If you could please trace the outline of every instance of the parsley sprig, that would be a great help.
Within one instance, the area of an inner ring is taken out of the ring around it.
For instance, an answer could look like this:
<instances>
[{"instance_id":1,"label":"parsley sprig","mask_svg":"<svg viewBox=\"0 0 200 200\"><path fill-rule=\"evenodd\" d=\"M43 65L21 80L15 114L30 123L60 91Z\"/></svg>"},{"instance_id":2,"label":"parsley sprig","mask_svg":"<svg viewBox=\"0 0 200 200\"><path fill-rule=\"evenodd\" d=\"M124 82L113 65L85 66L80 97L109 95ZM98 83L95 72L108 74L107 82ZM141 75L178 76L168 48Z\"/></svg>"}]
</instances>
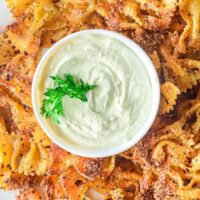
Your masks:
<instances>
[{"instance_id":1,"label":"parsley sprig","mask_svg":"<svg viewBox=\"0 0 200 200\"><path fill-rule=\"evenodd\" d=\"M54 88L47 88L46 92L43 95L47 97L42 100L41 114L45 117L48 118L52 117L54 121L58 124L60 124L59 116L64 116L62 99L64 96L68 96L70 98L74 99L78 99L84 102L87 102L87 98L86 94L91 90L92 90L97 87L95 86L97 85L91 85L87 83L85 83L80 79L77 83L74 78L71 74L64 74L63 78L62 78L58 76L51 76L50 78L55 82L57 86Z\"/></svg>"}]
</instances>

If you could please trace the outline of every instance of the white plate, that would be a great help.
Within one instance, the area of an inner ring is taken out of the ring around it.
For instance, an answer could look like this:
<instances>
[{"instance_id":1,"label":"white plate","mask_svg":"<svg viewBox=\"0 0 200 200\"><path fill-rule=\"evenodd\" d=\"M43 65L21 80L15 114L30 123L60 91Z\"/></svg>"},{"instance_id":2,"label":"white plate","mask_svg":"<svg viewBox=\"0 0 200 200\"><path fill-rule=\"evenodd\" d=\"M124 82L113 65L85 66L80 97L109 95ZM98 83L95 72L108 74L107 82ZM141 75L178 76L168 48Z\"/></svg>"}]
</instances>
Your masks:
<instances>
[{"instance_id":1,"label":"white plate","mask_svg":"<svg viewBox=\"0 0 200 200\"><path fill-rule=\"evenodd\" d=\"M0 0L0 33L5 32L6 28L6 26L10 24L14 21L11 14L9 9L6 6L5 0ZM17 195L17 191L13 192L14 191L6 191L0 190L0 200L15 200L15 196ZM103 199L102 195L92 190L89 190L87 194L94 200L103 200ZM47 49L44 49L43 53L44 55Z\"/></svg>"},{"instance_id":2,"label":"white plate","mask_svg":"<svg viewBox=\"0 0 200 200\"><path fill-rule=\"evenodd\" d=\"M6 30L6 26L13 22L13 19L11 14L9 10L6 6L5 0L0 0L0 32L4 32Z\"/></svg>"},{"instance_id":3,"label":"white plate","mask_svg":"<svg viewBox=\"0 0 200 200\"><path fill-rule=\"evenodd\" d=\"M5 192L1 190L0 191L0 199L3 200L15 200L16 198L15 197L17 194L17 192L11 192L13 191Z\"/></svg>"}]
</instances>

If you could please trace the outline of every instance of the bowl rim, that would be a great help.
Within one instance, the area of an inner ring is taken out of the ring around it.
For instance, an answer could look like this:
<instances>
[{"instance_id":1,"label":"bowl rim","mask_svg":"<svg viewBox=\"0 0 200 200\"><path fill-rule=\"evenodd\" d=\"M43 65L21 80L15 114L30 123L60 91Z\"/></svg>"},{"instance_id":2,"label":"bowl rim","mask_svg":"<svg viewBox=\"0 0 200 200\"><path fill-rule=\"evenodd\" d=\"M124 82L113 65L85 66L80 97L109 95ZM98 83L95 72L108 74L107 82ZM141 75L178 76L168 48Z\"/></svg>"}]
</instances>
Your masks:
<instances>
[{"instance_id":1,"label":"bowl rim","mask_svg":"<svg viewBox=\"0 0 200 200\"><path fill-rule=\"evenodd\" d=\"M160 85L157 73L155 68L151 60L144 50L137 44L132 40L125 36L119 33L111 31L100 29L90 29L88 30L84 30L77 32L71 34L66 36L57 42L50 48L46 52L41 59L38 65L34 75L32 86L32 103L34 112L38 122L42 129L53 142L65 150L69 152L81 156L94 158L99 157L106 157L115 155L123 152L129 149L141 140L147 133L156 118L159 107L160 99ZM43 118L40 113L40 109L36 102L37 102L37 97L36 93L37 87L37 81L41 72L43 67L46 61L54 50L63 44L72 39L86 34L92 34L98 34L116 39L120 41L131 49L138 57L144 65L146 69L149 76L150 82L152 86L152 105L149 113L149 117L141 127L137 134L134 135L129 141L122 144L116 147L111 148L107 149L106 148L102 149L89 149L80 150L71 146L66 145L66 141L62 139L45 125L43 122Z\"/></svg>"}]
</instances>

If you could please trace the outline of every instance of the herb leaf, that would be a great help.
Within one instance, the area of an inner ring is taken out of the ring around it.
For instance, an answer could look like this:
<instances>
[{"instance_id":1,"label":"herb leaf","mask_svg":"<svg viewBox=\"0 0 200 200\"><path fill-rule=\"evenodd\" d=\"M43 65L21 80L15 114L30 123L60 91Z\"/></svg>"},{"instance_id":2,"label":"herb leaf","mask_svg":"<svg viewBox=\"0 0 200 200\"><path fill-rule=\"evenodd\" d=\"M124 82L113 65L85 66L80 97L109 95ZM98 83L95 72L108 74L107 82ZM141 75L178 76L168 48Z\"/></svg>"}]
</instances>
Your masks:
<instances>
[{"instance_id":1,"label":"herb leaf","mask_svg":"<svg viewBox=\"0 0 200 200\"><path fill-rule=\"evenodd\" d=\"M48 88L44 94L44 96L46 96L46 98L44 98L42 102L41 113L44 117L48 118L52 117L53 121L60 125L60 121L59 118L60 116L64 116L62 100L63 97L66 96L73 99L78 99L84 102L87 102L87 98L86 94L91 90L95 89L97 86L95 85L91 85L87 83L84 83L82 79L79 80L79 82L76 82L71 74L64 74L63 78L62 78L58 76L51 76L50 78L55 82L57 86L54 88Z\"/></svg>"}]
</instances>

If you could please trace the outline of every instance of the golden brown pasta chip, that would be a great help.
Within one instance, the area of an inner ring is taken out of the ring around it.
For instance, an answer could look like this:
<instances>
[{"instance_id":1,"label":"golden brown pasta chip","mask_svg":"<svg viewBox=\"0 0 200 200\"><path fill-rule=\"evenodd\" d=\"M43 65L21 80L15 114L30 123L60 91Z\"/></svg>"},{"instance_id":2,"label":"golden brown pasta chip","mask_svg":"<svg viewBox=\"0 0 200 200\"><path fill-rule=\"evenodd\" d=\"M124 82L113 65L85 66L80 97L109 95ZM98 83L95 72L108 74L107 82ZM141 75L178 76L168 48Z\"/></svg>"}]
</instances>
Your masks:
<instances>
[{"instance_id":1,"label":"golden brown pasta chip","mask_svg":"<svg viewBox=\"0 0 200 200\"><path fill-rule=\"evenodd\" d=\"M161 115L167 113L171 111L175 105L177 100L177 96L180 94L180 90L173 84L169 82L166 82L161 85L161 101L160 108L159 112Z\"/></svg>"}]
</instances>

